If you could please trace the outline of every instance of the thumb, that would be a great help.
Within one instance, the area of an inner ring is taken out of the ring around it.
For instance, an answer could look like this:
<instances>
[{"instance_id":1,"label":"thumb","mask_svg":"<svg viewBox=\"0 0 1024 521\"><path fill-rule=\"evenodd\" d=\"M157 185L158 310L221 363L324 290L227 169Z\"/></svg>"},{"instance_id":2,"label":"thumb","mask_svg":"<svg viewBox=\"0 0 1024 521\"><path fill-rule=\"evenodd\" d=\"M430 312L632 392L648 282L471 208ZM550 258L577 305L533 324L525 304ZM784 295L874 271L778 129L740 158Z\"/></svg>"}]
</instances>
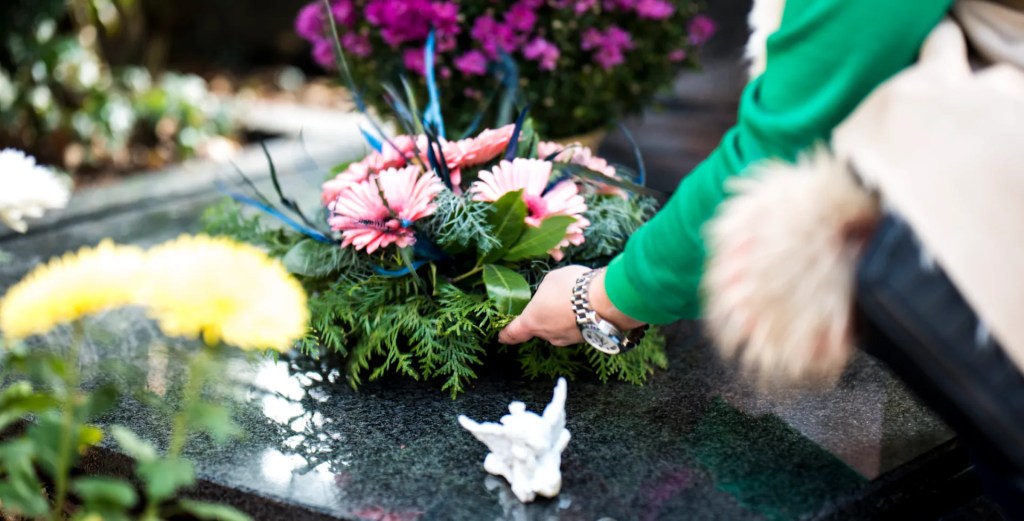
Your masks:
<instances>
[{"instance_id":1,"label":"thumb","mask_svg":"<svg viewBox=\"0 0 1024 521\"><path fill-rule=\"evenodd\" d=\"M503 344L519 344L527 341L535 336L526 325L522 316L517 317L503 329L499 332L498 341Z\"/></svg>"}]
</instances>

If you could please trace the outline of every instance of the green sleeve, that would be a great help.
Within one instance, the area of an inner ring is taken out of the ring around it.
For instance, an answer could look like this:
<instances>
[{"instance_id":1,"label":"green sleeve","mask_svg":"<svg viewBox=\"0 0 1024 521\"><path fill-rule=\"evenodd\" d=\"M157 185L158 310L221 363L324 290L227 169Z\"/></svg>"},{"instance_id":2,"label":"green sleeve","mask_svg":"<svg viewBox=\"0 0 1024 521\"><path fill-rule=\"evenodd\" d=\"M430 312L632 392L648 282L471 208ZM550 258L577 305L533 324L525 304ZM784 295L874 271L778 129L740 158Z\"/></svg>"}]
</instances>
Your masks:
<instances>
[{"instance_id":1,"label":"green sleeve","mask_svg":"<svg viewBox=\"0 0 1024 521\"><path fill-rule=\"evenodd\" d=\"M728 131L715 151L684 179L663 209L631 237L624 251L610 263L605 281L610 300L625 314L642 321L659 324L700 316L699 288L705 261L705 247L701 229L727 195L724 187L726 179L741 174L752 163L768 156L793 161L798 153L817 142L828 140L831 132L876 86L913 62L924 39L951 6L952 0L788 0L779 30L767 39L767 71L746 86L740 101L737 125Z\"/></svg>"}]
</instances>

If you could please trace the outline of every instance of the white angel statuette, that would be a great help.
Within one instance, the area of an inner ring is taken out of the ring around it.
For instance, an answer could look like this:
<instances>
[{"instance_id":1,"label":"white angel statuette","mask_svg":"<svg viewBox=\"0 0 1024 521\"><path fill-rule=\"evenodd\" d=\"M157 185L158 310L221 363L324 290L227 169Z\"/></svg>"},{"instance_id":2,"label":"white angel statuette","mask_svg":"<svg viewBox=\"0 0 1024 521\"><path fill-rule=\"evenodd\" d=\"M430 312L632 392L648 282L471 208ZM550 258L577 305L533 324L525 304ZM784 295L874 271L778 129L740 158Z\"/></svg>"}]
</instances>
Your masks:
<instances>
[{"instance_id":1,"label":"white angel statuette","mask_svg":"<svg viewBox=\"0 0 1024 521\"><path fill-rule=\"evenodd\" d=\"M565 379L560 377L554 390L552 401L546 406L542 415L527 411L524 402L514 401L509 404L510 414L503 416L498 423L478 423L463 415L458 418L461 425L487 446L490 451L484 461L484 469L491 474L502 476L507 479L516 497L523 503L533 501L537 494L547 497L554 497L559 493L561 486L561 453L567 446L571 436L565 425L565 405L567 386Z\"/></svg>"}]
</instances>

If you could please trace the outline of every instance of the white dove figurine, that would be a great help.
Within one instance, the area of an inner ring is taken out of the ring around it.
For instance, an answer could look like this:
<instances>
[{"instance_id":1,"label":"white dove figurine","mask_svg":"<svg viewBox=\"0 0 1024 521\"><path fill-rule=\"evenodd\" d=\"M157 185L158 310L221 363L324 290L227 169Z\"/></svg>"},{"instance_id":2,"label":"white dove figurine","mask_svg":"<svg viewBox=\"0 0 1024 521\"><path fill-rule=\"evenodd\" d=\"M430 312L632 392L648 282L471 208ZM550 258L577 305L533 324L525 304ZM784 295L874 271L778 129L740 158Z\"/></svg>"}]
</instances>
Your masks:
<instances>
[{"instance_id":1,"label":"white dove figurine","mask_svg":"<svg viewBox=\"0 0 1024 521\"><path fill-rule=\"evenodd\" d=\"M561 486L561 452L566 448L571 436L565 425L565 405L567 386L565 379L560 377L554 390L552 401L547 405L542 416L527 410L523 402L515 401L509 404L509 414L502 417L499 423L478 423L463 415L458 418L461 425L487 446L490 451L484 461L484 468L487 472L504 477L510 484L513 492L521 502L532 502L538 494L547 497L554 497L559 493Z\"/></svg>"}]
</instances>

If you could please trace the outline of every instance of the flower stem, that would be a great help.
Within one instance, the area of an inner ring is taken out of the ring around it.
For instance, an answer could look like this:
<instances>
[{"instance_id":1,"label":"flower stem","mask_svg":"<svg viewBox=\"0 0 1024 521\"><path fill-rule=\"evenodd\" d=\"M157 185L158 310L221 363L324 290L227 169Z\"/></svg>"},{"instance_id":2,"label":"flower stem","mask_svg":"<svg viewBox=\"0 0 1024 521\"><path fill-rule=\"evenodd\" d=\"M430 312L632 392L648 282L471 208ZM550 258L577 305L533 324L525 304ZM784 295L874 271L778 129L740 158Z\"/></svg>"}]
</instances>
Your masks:
<instances>
[{"instance_id":1,"label":"flower stem","mask_svg":"<svg viewBox=\"0 0 1024 521\"><path fill-rule=\"evenodd\" d=\"M473 275L482 271L484 266L478 265L471 270L452 279L453 283L461 281Z\"/></svg>"},{"instance_id":2,"label":"flower stem","mask_svg":"<svg viewBox=\"0 0 1024 521\"><path fill-rule=\"evenodd\" d=\"M66 365L64 376L64 381L61 428L54 479L55 483L55 491L54 508L51 514L51 519L58 521L62 519L67 496L68 484L72 462L74 438L78 435L74 408L78 393L79 378L78 373L78 361L81 345L84 340L84 330L81 320L75 320L72 326L72 340L65 359Z\"/></svg>"},{"instance_id":3,"label":"flower stem","mask_svg":"<svg viewBox=\"0 0 1024 521\"><path fill-rule=\"evenodd\" d=\"M199 398L205 379L209 357L206 349L203 349L193 360L189 367L186 384L179 410L175 416L168 451L168 457L173 458L180 455L188 436L188 418L191 408Z\"/></svg>"}]
</instances>

